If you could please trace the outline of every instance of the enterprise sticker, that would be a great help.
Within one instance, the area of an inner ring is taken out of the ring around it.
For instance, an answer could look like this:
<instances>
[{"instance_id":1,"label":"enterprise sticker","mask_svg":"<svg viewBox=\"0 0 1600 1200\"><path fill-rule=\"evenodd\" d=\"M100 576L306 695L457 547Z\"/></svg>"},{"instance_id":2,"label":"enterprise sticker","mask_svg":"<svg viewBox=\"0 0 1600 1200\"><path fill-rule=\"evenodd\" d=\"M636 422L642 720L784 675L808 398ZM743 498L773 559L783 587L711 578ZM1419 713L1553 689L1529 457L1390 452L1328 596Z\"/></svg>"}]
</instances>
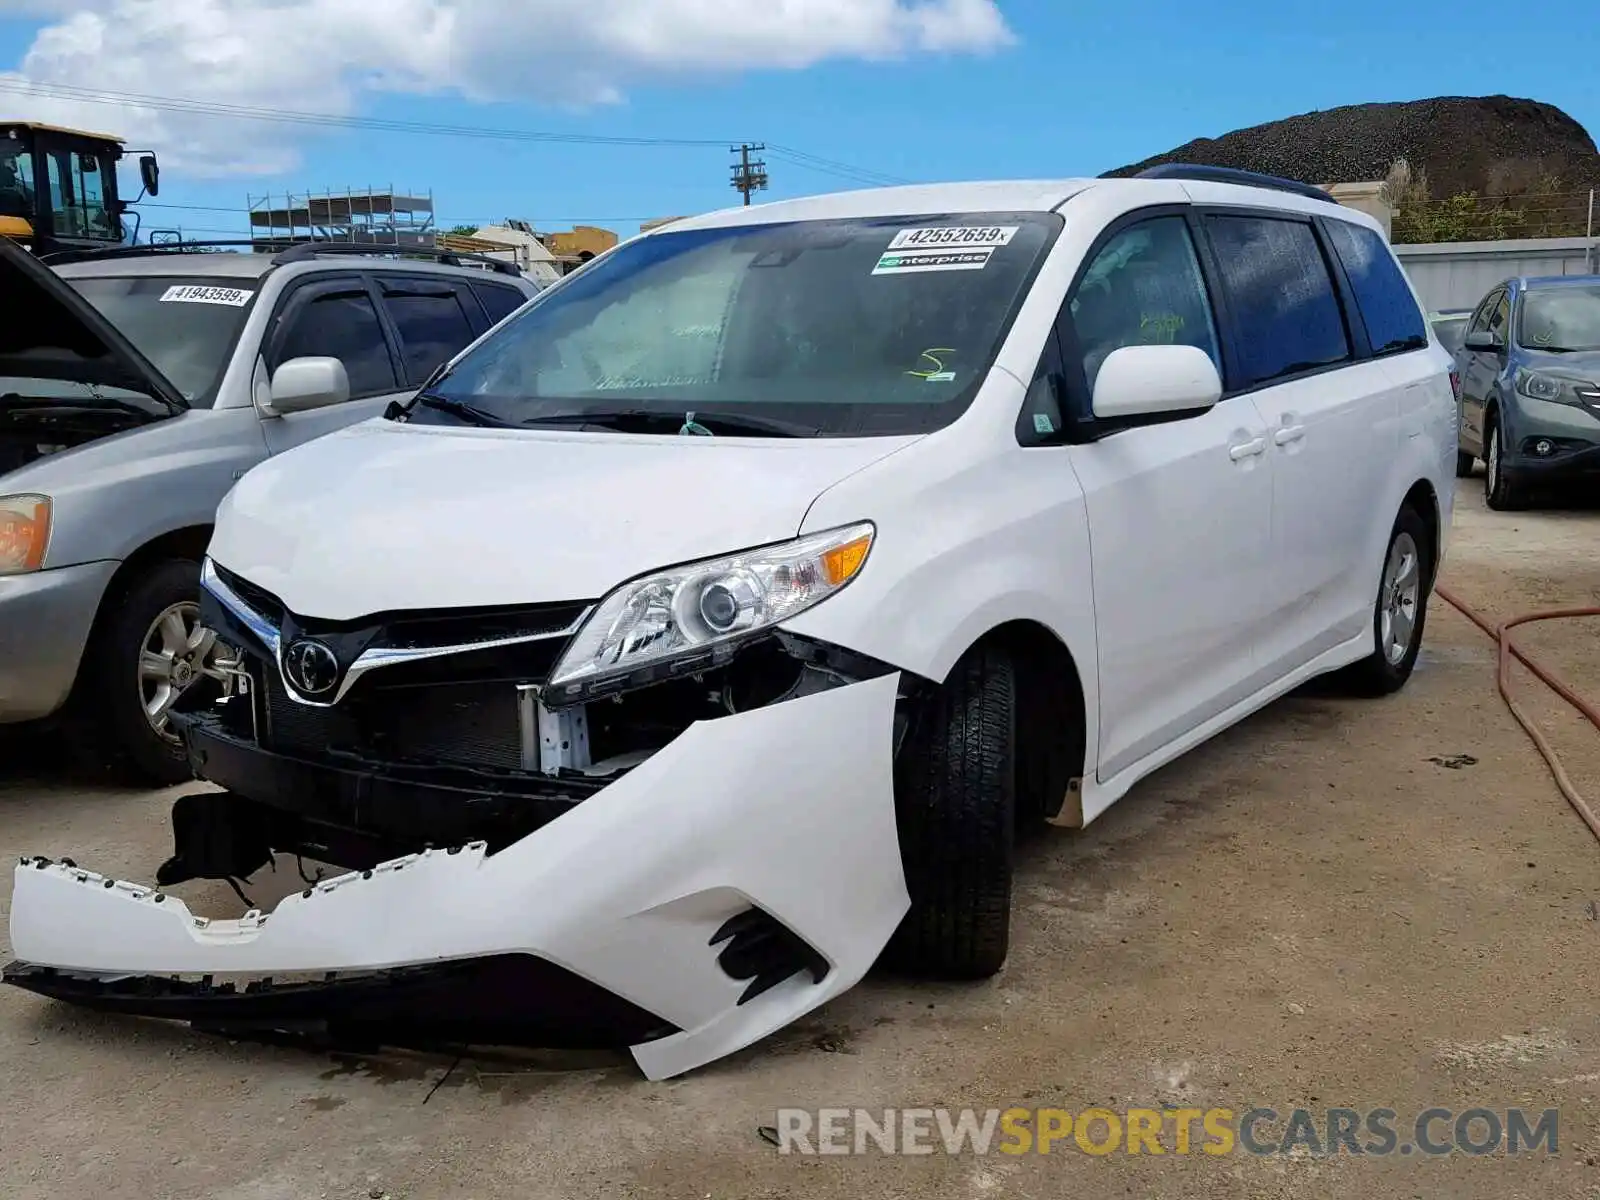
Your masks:
<instances>
[{"instance_id":1,"label":"enterprise sticker","mask_svg":"<svg viewBox=\"0 0 1600 1200\"><path fill-rule=\"evenodd\" d=\"M217 304L238 307L245 306L254 291L234 288L196 285L175 285L170 287L159 298L160 302Z\"/></svg>"},{"instance_id":2,"label":"enterprise sticker","mask_svg":"<svg viewBox=\"0 0 1600 1200\"><path fill-rule=\"evenodd\" d=\"M872 273L874 275L900 274L963 270L983 270L994 251L991 247L979 250L946 251L940 250L923 250L900 252L889 252L881 255Z\"/></svg>"}]
</instances>

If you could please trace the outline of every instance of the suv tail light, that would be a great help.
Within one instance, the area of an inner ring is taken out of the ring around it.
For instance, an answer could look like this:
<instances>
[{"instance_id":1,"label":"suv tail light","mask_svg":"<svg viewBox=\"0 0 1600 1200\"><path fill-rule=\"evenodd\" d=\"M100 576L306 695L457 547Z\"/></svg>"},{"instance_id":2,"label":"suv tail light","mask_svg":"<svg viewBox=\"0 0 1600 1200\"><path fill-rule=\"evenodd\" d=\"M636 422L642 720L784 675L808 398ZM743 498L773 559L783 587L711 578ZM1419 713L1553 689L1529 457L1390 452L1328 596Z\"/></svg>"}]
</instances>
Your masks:
<instances>
[{"instance_id":1,"label":"suv tail light","mask_svg":"<svg viewBox=\"0 0 1600 1200\"><path fill-rule=\"evenodd\" d=\"M1453 367L1449 373L1450 381L1454 398L1458 402L1461 400L1462 392L1461 382L1459 370Z\"/></svg>"}]
</instances>

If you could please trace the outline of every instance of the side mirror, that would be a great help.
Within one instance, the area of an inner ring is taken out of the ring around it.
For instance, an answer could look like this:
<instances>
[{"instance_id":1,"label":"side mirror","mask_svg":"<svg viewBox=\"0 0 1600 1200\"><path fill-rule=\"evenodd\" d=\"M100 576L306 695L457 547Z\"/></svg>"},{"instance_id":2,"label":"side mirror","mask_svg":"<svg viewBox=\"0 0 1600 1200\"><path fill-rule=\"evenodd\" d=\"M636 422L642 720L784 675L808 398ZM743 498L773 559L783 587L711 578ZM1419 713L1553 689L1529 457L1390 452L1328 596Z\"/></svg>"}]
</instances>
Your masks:
<instances>
[{"instance_id":1,"label":"side mirror","mask_svg":"<svg viewBox=\"0 0 1600 1200\"><path fill-rule=\"evenodd\" d=\"M300 357L282 363L273 375L269 387L269 415L275 416L321 408L342 403L350 398L350 388L346 369L337 357Z\"/></svg>"},{"instance_id":2,"label":"side mirror","mask_svg":"<svg viewBox=\"0 0 1600 1200\"><path fill-rule=\"evenodd\" d=\"M153 197L159 194L159 166L156 156L152 154L141 155L138 161L141 182L148 195Z\"/></svg>"},{"instance_id":3,"label":"side mirror","mask_svg":"<svg viewBox=\"0 0 1600 1200\"><path fill-rule=\"evenodd\" d=\"M1467 350L1495 352L1501 349L1501 344L1494 334L1484 329L1467 334L1462 344Z\"/></svg>"},{"instance_id":4,"label":"side mirror","mask_svg":"<svg viewBox=\"0 0 1600 1200\"><path fill-rule=\"evenodd\" d=\"M1094 383L1092 406L1095 417L1105 419L1135 418L1209 409L1222 397L1222 381L1215 365L1204 351L1194 346L1161 344L1121 347L1105 357Z\"/></svg>"}]
</instances>

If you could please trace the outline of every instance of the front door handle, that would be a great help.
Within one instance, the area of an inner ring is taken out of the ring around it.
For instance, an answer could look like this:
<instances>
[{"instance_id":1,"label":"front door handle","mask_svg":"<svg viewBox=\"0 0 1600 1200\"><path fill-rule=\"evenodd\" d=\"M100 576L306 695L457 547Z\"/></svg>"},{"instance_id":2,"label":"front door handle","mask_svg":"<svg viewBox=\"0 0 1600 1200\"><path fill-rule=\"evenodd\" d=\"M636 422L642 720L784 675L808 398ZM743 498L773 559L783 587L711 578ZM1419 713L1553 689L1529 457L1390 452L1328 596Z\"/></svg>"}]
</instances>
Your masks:
<instances>
[{"instance_id":1,"label":"front door handle","mask_svg":"<svg viewBox=\"0 0 1600 1200\"><path fill-rule=\"evenodd\" d=\"M1265 452L1266 446L1266 439L1258 437L1247 442L1236 445L1230 448L1229 454L1231 459L1236 462L1249 457L1257 456Z\"/></svg>"},{"instance_id":2,"label":"front door handle","mask_svg":"<svg viewBox=\"0 0 1600 1200\"><path fill-rule=\"evenodd\" d=\"M1293 425L1279 428L1274 434L1274 443L1281 447L1300 440L1305 436L1305 425Z\"/></svg>"}]
</instances>

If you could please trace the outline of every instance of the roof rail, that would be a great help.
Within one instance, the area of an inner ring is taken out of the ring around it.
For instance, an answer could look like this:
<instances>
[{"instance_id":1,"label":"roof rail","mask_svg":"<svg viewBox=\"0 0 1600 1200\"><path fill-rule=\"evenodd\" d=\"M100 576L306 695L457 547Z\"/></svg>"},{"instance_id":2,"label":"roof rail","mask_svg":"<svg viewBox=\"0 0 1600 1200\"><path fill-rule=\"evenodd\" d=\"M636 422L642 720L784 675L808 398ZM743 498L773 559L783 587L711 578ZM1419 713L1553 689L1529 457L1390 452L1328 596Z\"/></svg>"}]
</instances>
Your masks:
<instances>
[{"instance_id":1,"label":"roof rail","mask_svg":"<svg viewBox=\"0 0 1600 1200\"><path fill-rule=\"evenodd\" d=\"M522 278L522 273L514 263L480 254L448 250L434 247L410 246L385 243L362 243L331 241L297 242L276 254L272 261L277 265L305 261L323 255L389 255L428 258L448 266L464 266L466 260L484 263L496 272Z\"/></svg>"},{"instance_id":2,"label":"roof rail","mask_svg":"<svg viewBox=\"0 0 1600 1200\"><path fill-rule=\"evenodd\" d=\"M1337 203L1328 192L1313 185L1272 175L1234 168L1194 164L1168 163L1148 168L1138 173L1137 178L1187 180L1223 183L1276 190L1330 203Z\"/></svg>"},{"instance_id":3,"label":"roof rail","mask_svg":"<svg viewBox=\"0 0 1600 1200\"><path fill-rule=\"evenodd\" d=\"M99 248L73 248L49 252L38 256L39 261L51 265L75 262L176 253L206 252L225 247L243 247L252 248L275 245L261 240L204 240L151 243L130 246L118 245ZM285 241L279 244L286 246L291 244Z\"/></svg>"}]
</instances>

